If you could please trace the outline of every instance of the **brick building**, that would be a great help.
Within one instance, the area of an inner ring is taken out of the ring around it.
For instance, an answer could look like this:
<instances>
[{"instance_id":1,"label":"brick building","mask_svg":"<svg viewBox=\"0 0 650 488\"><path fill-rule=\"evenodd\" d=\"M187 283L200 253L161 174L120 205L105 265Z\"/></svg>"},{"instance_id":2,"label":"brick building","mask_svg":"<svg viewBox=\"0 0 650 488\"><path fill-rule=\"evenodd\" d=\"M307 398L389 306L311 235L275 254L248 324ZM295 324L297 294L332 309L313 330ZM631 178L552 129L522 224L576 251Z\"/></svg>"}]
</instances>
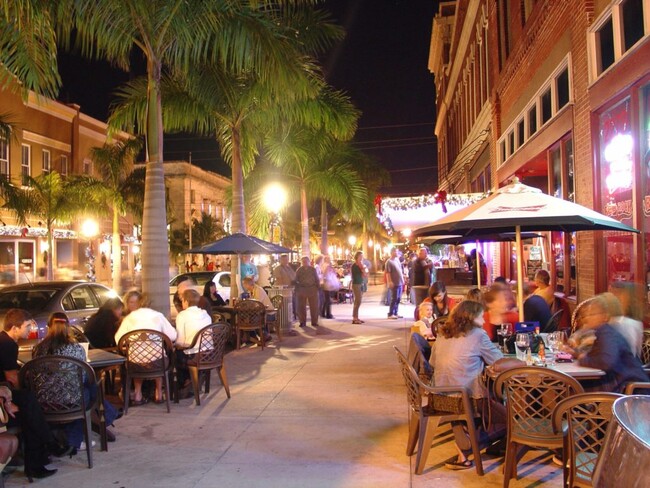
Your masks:
<instances>
[{"instance_id":1,"label":"brick building","mask_svg":"<svg viewBox=\"0 0 650 488\"><path fill-rule=\"evenodd\" d=\"M78 105L67 105L30 93L25 101L17 91L0 89L0 112L5 122L12 124L12 132L9 138L0 138L0 177L11 180L15 184L22 184L24 175L36 177L45 172L56 171L64 177L74 174L96 175L91 156L91 148L103 145L107 140L107 125L82 113ZM56 278L84 278L87 272L85 255L90 241L80 234L83 218L67 223L57 222L53 231L54 247L51 251L47 248L47 229L38 218L29 218L27 226L19 225L9 210L3 208L0 212L0 284L4 285L41 279L45 278L46 259L52 259ZM97 258L96 269L97 280L111 284L110 262L105 257L110 255L111 218L98 221L98 235L93 240L93 254ZM132 218L120 218L120 231L126 238L123 244L122 269L128 272L134 267L133 246L129 237L133 235ZM128 137L127 133L118 133L116 137Z\"/></svg>"},{"instance_id":2,"label":"brick building","mask_svg":"<svg viewBox=\"0 0 650 488\"><path fill-rule=\"evenodd\" d=\"M438 147L440 188L455 193L493 189L505 185L513 176L547 193L585 205L640 229L641 235L584 232L575 234L550 233L542 246L555 286L580 300L606 289L611 280L633 281L650 290L650 254L646 236L650 229L650 67L650 2L646 0L461 0L441 3L433 24L429 69L435 74L438 117L435 132L439 139ZM515 277L510 263L496 259L500 273ZM510 255L505 244L500 255Z\"/></svg>"}]
</instances>

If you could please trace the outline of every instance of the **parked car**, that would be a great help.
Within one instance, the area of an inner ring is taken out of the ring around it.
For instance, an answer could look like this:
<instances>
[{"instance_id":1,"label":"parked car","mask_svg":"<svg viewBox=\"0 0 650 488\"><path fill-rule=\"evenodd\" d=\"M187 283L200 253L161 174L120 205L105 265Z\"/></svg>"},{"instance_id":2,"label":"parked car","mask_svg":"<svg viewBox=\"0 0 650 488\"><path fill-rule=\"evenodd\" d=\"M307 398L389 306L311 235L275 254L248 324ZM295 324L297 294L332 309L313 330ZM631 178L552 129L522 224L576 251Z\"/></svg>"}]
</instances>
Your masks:
<instances>
[{"instance_id":1,"label":"parked car","mask_svg":"<svg viewBox=\"0 0 650 488\"><path fill-rule=\"evenodd\" d=\"M171 279L169 283L170 293L170 300L171 314L172 318L176 318L177 312L173 303L173 298L177 290L177 285L189 277L197 284L191 287L200 293L202 296L205 283L211 280L215 283L219 294L224 300L229 300L230 296L231 277L229 271L214 272L212 271L201 271L199 272L188 272L180 274Z\"/></svg>"},{"instance_id":2,"label":"parked car","mask_svg":"<svg viewBox=\"0 0 650 488\"><path fill-rule=\"evenodd\" d=\"M81 281L52 281L48 282L39 282L8 286L0 290L0 318L3 322L6 311L13 308L20 308L30 312L37 324L40 338L44 335L48 318L52 312L65 312L69 318L71 325L83 328L88 320L107 299L118 296L115 291L101 284Z\"/></svg>"}]
</instances>

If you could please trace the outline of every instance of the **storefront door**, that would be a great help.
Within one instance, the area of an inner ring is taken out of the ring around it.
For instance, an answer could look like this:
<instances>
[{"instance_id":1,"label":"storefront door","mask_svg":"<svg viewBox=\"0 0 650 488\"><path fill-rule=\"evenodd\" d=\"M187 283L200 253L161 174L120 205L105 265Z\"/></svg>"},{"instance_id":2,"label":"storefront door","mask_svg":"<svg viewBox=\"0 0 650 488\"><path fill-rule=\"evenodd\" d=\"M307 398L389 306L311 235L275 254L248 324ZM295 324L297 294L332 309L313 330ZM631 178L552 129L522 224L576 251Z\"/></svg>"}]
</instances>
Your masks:
<instances>
[{"instance_id":1,"label":"storefront door","mask_svg":"<svg viewBox=\"0 0 650 488\"><path fill-rule=\"evenodd\" d=\"M16 240L14 241L4 241L0 242L0 285L9 285L19 283L35 281L35 261L35 248L34 241L28 240Z\"/></svg>"}]
</instances>

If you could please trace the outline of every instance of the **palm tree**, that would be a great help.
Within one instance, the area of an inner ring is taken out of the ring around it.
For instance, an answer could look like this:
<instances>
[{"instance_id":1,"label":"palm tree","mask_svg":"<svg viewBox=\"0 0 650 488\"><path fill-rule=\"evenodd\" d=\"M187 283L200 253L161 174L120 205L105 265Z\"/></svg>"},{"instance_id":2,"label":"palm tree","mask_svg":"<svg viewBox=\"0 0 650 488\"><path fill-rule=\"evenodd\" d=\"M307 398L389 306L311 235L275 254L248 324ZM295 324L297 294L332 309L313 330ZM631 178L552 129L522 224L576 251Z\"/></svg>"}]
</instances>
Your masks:
<instances>
[{"instance_id":1,"label":"palm tree","mask_svg":"<svg viewBox=\"0 0 650 488\"><path fill-rule=\"evenodd\" d=\"M205 212L201 212L201 219L194 220L192 227L192 247L197 247L214 241L226 235L223 226L216 218Z\"/></svg>"},{"instance_id":2,"label":"palm tree","mask_svg":"<svg viewBox=\"0 0 650 488\"><path fill-rule=\"evenodd\" d=\"M4 178L0 178L0 190L5 201L4 207L12 211L21 225L26 225L29 216L43 220L46 224L48 248L51 254L53 249L53 227L56 222L69 222L82 213L89 211L95 206L92 189L88 186L85 178L79 177L69 177L64 180L58 172L54 171L50 173L44 173L36 177L24 176L23 185L19 186L13 184ZM53 268L51 257L47 262L47 280L53 280Z\"/></svg>"},{"instance_id":3,"label":"palm tree","mask_svg":"<svg viewBox=\"0 0 650 488\"><path fill-rule=\"evenodd\" d=\"M147 169L143 223L143 288L151 297L153 306L164 313L169 310L168 289L168 267L159 265L168 258L166 229L163 154L163 123L161 81L164 70L188 74L200 62L220 63L234 72L240 73L249 68L255 68L258 76L267 80L274 79L288 87L295 65L287 63L296 49L284 26L278 26L276 17L265 13L277 11L277 4L312 4L314 0L295 0L279 1L263 0L207 2L203 0L100 0L92 2L85 0L75 0L75 26L84 54L97 54L128 70L132 47L136 48L145 58L147 69L147 99L144 128L147 136Z\"/></svg>"},{"instance_id":4,"label":"palm tree","mask_svg":"<svg viewBox=\"0 0 650 488\"><path fill-rule=\"evenodd\" d=\"M40 0L3 0L0 9L0 30L2 37L0 44L0 89L21 89L25 97L30 89L51 98L56 97L61 81L57 68L56 19L69 14L69 0L61 0L51 2Z\"/></svg>"},{"instance_id":5,"label":"palm tree","mask_svg":"<svg viewBox=\"0 0 650 488\"><path fill-rule=\"evenodd\" d=\"M133 170L133 162L141 148L141 140L132 138L124 141L119 141L112 143L106 143L102 146L92 148L91 153L101 179L95 180L94 189L96 193L95 197L108 206L112 215L112 288L119 292L121 288L121 244L119 228L119 217L125 215L128 209L135 215L141 215L141 203L144 190L144 171L140 169Z\"/></svg>"},{"instance_id":6,"label":"palm tree","mask_svg":"<svg viewBox=\"0 0 650 488\"><path fill-rule=\"evenodd\" d=\"M302 231L301 250L303 256L310 256L309 201L324 199L336 208L353 210L362 205L367 199L367 192L357 172L352 164L332 156L337 154L342 143L322 132L303 128L298 128L268 138L265 145L270 161L281 169L282 179L287 183L289 200L296 199L300 202Z\"/></svg>"}]
</instances>

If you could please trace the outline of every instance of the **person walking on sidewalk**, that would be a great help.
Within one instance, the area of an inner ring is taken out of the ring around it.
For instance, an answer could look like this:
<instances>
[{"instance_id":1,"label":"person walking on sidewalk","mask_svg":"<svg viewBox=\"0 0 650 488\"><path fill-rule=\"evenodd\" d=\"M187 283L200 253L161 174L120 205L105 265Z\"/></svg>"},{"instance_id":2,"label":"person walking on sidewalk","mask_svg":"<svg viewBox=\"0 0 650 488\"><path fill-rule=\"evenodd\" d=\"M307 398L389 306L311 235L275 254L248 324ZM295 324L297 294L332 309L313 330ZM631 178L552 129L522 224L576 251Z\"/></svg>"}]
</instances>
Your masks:
<instances>
[{"instance_id":1,"label":"person walking on sidewalk","mask_svg":"<svg viewBox=\"0 0 650 488\"><path fill-rule=\"evenodd\" d=\"M393 247L390 253L390 258L386 261L385 268L385 273L390 299L390 303L388 313L388 319L397 319L402 317L398 315L398 310L404 285L404 277L402 269L402 265L399 259L397 248Z\"/></svg>"},{"instance_id":2,"label":"person walking on sidewalk","mask_svg":"<svg viewBox=\"0 0 650 488\"><path fill-rule=\"evenodd\" d=\"M309 302L311 321L312 327L318 327L319 309L319 303L318 299L320 280L317 271L312 265L309 257L303 257L301 261L302 265L296 270L295 286L297 301L297 311L300 327L306 327L307 307L307 302Z\"/></svg>"},{"instance_id":3,"label":"person walking on sidewalk","mask_svg":"<svg viewBox=\"0 0 650 488\"><path fill-rule=\"evenodd\" d=\"M361 324L365 321L360 320L358 316L363 294L364 279L369 275L367 269L363 263L363 251L358 251L355 255L355 261L351 268L352 281L351 281L354 298L353 311L353 317L352 324Z\"/></svg>"}]
</instances>

